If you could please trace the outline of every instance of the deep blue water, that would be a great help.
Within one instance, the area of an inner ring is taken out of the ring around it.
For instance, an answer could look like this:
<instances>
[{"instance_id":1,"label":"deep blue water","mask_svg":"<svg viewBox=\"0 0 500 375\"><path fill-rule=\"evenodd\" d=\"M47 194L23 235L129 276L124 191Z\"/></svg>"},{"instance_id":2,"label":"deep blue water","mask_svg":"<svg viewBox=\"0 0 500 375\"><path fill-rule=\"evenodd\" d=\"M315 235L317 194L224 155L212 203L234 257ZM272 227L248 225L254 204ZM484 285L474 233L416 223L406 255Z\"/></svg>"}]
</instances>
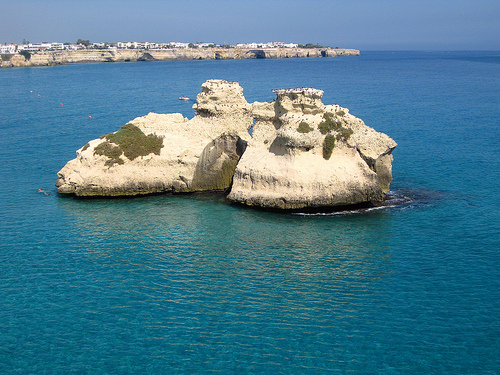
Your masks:
<instances>
[{"instance_id":1,"label":"deep blue water","mask_svg":"<svg viewBox=\"0 0 500 375\"><path fill-rule=\"evenodd\" d=\"M0 70L0 374L327 374L499 374L500 366L500 52L364 52L358 57L306 59L89 64ZM393 165L393 194L411 199L407 204L374 211L329 215L295 215L263 212L232 205L219 196L158 196L127 199L76 199L58 196L54 186L56 174L83 144L150 112L194 114L191 104L176 99L183 94L194 99L205 79L218 78L239 81L249 102L275 99L271 89L308 86L324 90L323 102L341 104L378 131L385 132L398 142ZM49 191L50 195L38 193L39 188Z\"/></svg>"}]
</instances>

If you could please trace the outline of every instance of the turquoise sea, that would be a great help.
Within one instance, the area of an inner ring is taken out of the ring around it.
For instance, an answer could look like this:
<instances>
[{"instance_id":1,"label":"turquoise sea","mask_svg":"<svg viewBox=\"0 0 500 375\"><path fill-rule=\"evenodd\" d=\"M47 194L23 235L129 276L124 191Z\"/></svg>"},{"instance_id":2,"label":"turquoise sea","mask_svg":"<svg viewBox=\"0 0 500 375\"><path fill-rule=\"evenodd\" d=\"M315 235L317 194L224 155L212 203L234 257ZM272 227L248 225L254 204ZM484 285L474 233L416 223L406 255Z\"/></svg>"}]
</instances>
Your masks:
<instances>
[{"instance_id":1,"label":"turquoise sea","mask_svg":"<svg viewBox=\"0 0 500 375\"><path fill-rule=\"evenodd\" d=\"M0 70L0 374L500 374L500 52L364 52L358 57L268 60L107 63ZM59 196L54 186L57 173L85 142L116 130L130 120L150 112L194 114L190 103L177 100L182 94L194 98L205 80L215 78L240 82L248 102L274 100L272 89L308 86L324 90L323 103L339 103L370 126L391 136L399 144L394 152L392 196L407 199L405 204L371 211L324 215L302 215L265 212L229 204L222 195L166 195L121 199L78 199Z\"/></svg>"}]
</instances>

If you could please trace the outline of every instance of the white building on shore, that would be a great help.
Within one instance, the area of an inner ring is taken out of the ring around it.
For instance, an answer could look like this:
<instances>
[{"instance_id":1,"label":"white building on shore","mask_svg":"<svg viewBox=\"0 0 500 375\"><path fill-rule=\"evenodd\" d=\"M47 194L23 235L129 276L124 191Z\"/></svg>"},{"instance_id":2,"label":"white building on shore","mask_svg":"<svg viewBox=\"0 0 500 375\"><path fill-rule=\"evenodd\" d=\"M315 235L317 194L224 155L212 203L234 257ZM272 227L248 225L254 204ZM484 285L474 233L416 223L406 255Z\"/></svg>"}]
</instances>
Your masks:
<instances>
[{"instance_id":1,"label":"white building on shore","mask_svg":"<svg viewBox=\"0 0 500 375\"><path fill-rule=\"evenodd\" d=\"M15 54L16 52L17 46L14 44L8 44L0 46L0 53L3 54Z\"/></svg>"},{"instance_id":2,"label":"white building on shore","mask_svg":"<svg viewBox=\"0 0 500 375\"><path fill-rule=\"evenodd\" d=\"M14 54L23 50L33 52L44 51L74 50L90 48L131 49L158 49L181 48L186 49L190 47L203 48L213 47L218 45L214 43L190 43L176 42L162 43L140 42L119 42L115 44L101 43L93 43L89 48L82 44L75 44L54 42L50 43L46 42L41 43L15 44L10 44L0 45L0 50L1 54ZM270 42L268 43L239 43L234 47L241 48L297 48L299 44L279 42Z\"/></svg>"},{"instance_id":3,"label":"white building on shore","mask_svg":"<svg viewBox=\"0 0 500 375\"><path fill-rule=\"evenodd\" d=\"M186 50L189 46L189 43L177 42L170 42L169 45L174 48L186 48Z\"/></svg>"},{"instance_id":4,"label":"white building on shore","mask_svg":"<svg viewBox=\"0 0 500 375\"><path fill-rule=\"evenodd\" d=\"M255 43L242 43L236 44L237 49L238 48L297 48L298 44L293 43L275 42L261 43L257 43L253 42Z\"/></svg>"},{"instance_id":5,"label":"white building on shore","mask_svg":"<svg viewBox=\"0 0 500 375\"><path fill-rule=\"evenodd\" d=\"M38 43L20 44L16 46L18 51L24 50L34 52L38 51L51 50L64 50L66 46L62 43L57 42L47 43L49 42L44 42L42 43Z\"/></svg>"},{"instance_id":6,"label":"white building on shore","mask_svg":"<svg viewBox=\"0 0 500 375\"><path fill-rule=\"evenodd\" d=\"M116 44L116 48L121 49L152 49L163 48L164 44L160 43L144 42L119 42Z\"/></svg>"}]
</instances>

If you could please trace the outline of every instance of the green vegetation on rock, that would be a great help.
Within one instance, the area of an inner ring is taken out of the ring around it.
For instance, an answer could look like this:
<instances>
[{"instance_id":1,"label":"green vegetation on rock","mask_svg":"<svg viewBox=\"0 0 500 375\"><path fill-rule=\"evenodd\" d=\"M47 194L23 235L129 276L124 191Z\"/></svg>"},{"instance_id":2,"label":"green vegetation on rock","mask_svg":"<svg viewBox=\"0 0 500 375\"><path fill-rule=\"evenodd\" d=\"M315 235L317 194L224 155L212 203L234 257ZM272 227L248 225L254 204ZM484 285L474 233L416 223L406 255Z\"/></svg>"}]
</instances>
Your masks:
<instances>
[{"instance_id":1,"label":"green vegetation on rock","mask_svg":"<svg viewBox=\"0 0 500 375\"><path fill-rule=\"evenodd\" d=\"M308 43L304 45L302 44L298 44L298 47L301 48L328 48L319 44Z\"/></svg>"},{"instance_id":2,"label":"green vegetation on rock","mask_svg":"<svg viewBox=\"0 0 500 375\"><path fill-rule=\"evenodd\" d=\"M332 114L328 113L323 114L324 121L319 124L318 128L322 134L326 135L330 131L334 130L336 131L342 127L342 125L341 121L335 120L335 119Z\"/></svg>"},{"instance_id":3,"label":"green vegetation on rock","mask_svg":"<svg viewBox=\"0 0 500 375\"><path fill-rule=\"evenodd\" d=\"M334 136L330 134L325 137L323 144L323 155L324 159L329 160L333 151L335 144L335 136Z\"/></svg>"},{"instance_id":4,"label":"green vegetation on rock","mask_svg":"<svg viewBox=\"0 0 500 375\"><path fill-rule=\"evenodd\" d=\"M353 133L353 129L343 127L337 131L336 139L345 141L348 140Z\"/></svg>"},{"instance_id":5,"label":"green vegetation on rock","mask_svg":"<svg viewBox=\"0 0 500 375\"><path fill-rule=\"evenodd\" d=\"M26 60L30 60L31 57L31 53L29 51L25 50L21 50L20 52L19 50L19 54L25 57Z\"/></svg>"},{"instance_id":6,"label":"green vegetation on rock","mask_svg":"<svg viewBox=\"0 0 500 375\"><path fill-rule=\"evenodd\" d=\"M124 160L120 157L123 153L122 149L118 146L113 144L108 141L104 141L95 147L94 152L95 155L103 155L109 158L105 163L105 166L112 166L115 164L124 164Z\"/></svg>"},{"instance_id":7,"label":"green vegetation on rock","mask_svg":"<svg viewBox=\"0 0 500 375\"><path fill-rule=\"evenodd\" d=\"M335 145L335 141L347 141L353 133L353 130L349 128L343 126L343 121L336 119L334 114L328 113L323 114L324 121L319 124L318 128L322 134L326 135L323 145L323 157L327 160L329 159L332 153L333 149ZM345 111L340 111L336 113L339 117L345 115ZM331 132L335 132L335 135L330 133Z\"/></svg>"},{"instance_id":8,"label":"green vegetation on rock","mask_svg":"<svg viewBox=\"0 0 500 375\"><path fill-rule=\"evenodd\" d=\"M111 166L116 163L119 164L124 164L124 160L120 157L123 153L130 161L140 156L145 156L152 153L158 155L160 154L160 151L163 146L163 140L155 135L151 134L145 135L139 128L132 124L128 123L115 133L111 133L100 138L103 139L107 139L94 148L94 154L107 156L110 160L107 161L105 165Z\"/></svg>"},{"instance_id":9,"label":"green vegetation on rock","mask_svg":"<svg viewBox=\"0 0 500 375\"><path fill-rule=\"evenodd\" d=\"M352 129L344 127L341 120L335 120L334 115L326 112L323 116L325 120L317 126L321 133L325 135L331 131L335 131L337 133L336 138L337 140L341 140L345 141L350 138L353 132Z\"/></svg>"},{"instance_id":10,"label":"green vegetation on rock","mask_svg":"<svg viewBox=\"0 0 500 375\"><path fill-rule=\"evenodd\" d=\"M160 151L163 146L163 140L155 135L151 134L145 135L139 128L132 124L128 123L115 133L108 134L106 137L107 140L118 145L122 149L124 154L128 159L132 160L140 156L145 156L152 153L159 155Z\"/></svg>"},{"instance_id":11,"label":"green vegetation on rock","mask_svg":"<svg viewBox=\"0 0 500 375\"><path fill-rule=\"evenodd\" d=\"M297 130L298 132L303 133L308 133L314 130L313 129L307 122L301 122L298 127Z\"/></svg>"}]
</instances>

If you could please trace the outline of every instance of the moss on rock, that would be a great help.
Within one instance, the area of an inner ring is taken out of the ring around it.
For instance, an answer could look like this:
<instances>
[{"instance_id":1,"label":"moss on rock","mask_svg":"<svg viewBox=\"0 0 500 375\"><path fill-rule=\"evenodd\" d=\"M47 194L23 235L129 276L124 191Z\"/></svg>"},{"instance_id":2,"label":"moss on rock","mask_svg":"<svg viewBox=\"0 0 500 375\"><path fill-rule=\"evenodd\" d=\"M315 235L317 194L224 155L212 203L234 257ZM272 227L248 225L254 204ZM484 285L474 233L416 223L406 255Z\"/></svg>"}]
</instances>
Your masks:
<instances>
[{"instance_id":1,"label":"moss on rock","mask_svg":"<svg viewBox=\"0 0 500 375\"><path fill-rule=\"evenodd\" d=\"M343 121L335 119L334 114L328 113L323 114L324 121L319 124L318 128L322 134L327 135L324 142L324 146L323 153L324 157L328 160L331 154L330 146L332 150L335 144L335 140L340 141L347 141L353 133L353 130L349 128L343 126ZM341 116L345 115L345 111L340 111L336 114ZM326 148L326 154L325 151L325 145L328 144ZM335 132L335 135L328 133ZM327 157L324 155L328 155Z\"/></svg>"},{"instance_id":2,"label":"moss on rock","mask_svg":"<svg viewBox=\"0 0 500 375\"><path fill-rule=\"evenodd\" d=\"M303 133L308 133L312 131L313 131L313 129L308 123L303 121L303 122L300 123L297 129L298 132Z\"/></svg>"},{"instance_id":3,"label":"moss on rock","mask_svg":"<svg viewBox=\"0 0 500 375\"><path fill-rule=\"evenodd\" d=\"M155 135L152 134L146 135L136 126L130 123L128 123L115 133L112 133L99 137L106 140L94 148L94 154L107 156L109 159L104 165L111 166L115 164L122 164L125 162L120 157L123 153L130 161L140 156L145 156L152 153L158 155L160 154L161 149L163 146L163 140Z\"/></svg>"},{"instance_id":4,"label":"moss on rock","mask_svg":"<svg viewBox=\"0 0 500 375\"><path fill-rule=\"evenodd\" d=\"M335 144L335 136L334 136L330 134L325 137L323 144L323 155L324 159L329 160L333 151Z\"/></svg>"}]
</instances>

